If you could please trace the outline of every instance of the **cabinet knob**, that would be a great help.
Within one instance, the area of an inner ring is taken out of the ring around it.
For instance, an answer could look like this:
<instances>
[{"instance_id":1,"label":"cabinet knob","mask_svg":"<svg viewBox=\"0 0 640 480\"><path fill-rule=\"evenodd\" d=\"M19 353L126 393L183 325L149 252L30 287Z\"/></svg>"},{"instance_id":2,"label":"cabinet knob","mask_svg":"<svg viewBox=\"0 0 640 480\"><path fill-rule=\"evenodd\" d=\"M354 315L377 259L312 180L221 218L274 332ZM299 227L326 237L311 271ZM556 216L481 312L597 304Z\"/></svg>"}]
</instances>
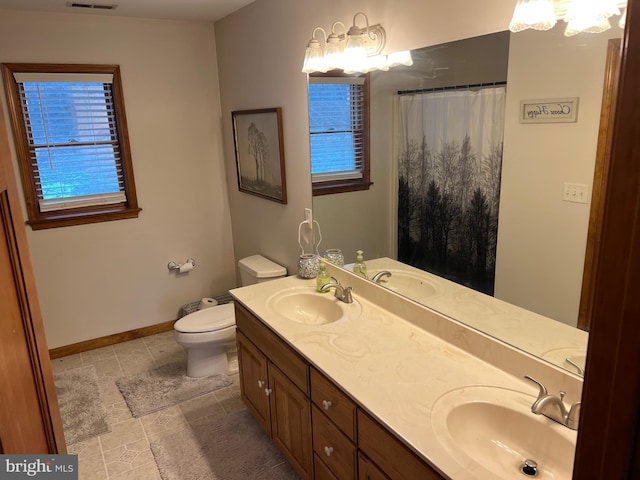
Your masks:
<instances>
[{"instance_id":1,"label":"cabinet knob","mask_svg":"<svg viewBox=\"0 0 640 480\"><path fill-rule=\"evenodd\" d=\"M333 447L325 446L324 449L324 451L327 456L331 456L334 450L334 448Z\"/></svg>"},{"instance_id":2,"label":"cabinet knob","mask_svg":"<svg viewBox=\"0 0 640 480\"><path fill-rule=\"evenodd\" d=\"M272 389L267 388L266 390L265 388L265 393L268 397L272 392Z\"/></svg>"},{"instance_id":3,"label":"cabinet knob","mask_svg":"<svg viewBox=\"0 0 640 480\"><path fill-rule=\"evenodd\" d=\"M330 410L328 409L332 406L332 402L327 400L322 400L322 404L325 411Z\"/></svg>"},{"instance_id":4,"label":"cabinet knob","mask_svg":"<svg viewBox=\"0 0 640 480\"><path fill-rule=\"evenodd\" d=\"M265 381L259 380L258 381L258 387L261 388L265 385Z\"/></svg>"}]
</instances>

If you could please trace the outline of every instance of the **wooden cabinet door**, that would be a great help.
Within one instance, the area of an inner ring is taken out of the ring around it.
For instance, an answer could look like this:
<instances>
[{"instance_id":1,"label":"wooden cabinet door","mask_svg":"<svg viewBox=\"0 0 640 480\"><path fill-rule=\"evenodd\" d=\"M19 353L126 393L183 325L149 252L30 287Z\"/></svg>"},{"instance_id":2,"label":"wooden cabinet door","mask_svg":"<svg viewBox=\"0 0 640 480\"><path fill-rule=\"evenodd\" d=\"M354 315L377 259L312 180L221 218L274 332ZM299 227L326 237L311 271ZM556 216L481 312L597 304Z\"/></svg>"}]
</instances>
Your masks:
<instances>
[{"instance_id":1,"label":"wooden cabinet door","mask_svg":"<svg viewBox=\"0 0 640 480\"><path fill-rule=\"evenodd\" d=\"M309 398L299 389L273 364L269 362L269 380L271 411L272 437L281 450L303 479L313 479L313 462L311 424L311 411Z\"/></svg>"},{"instance_id":2,"label":"wooden cabinet door","mask_svg":"<svg viewBox=\"0 0 640 480\"><path fill-rule=\"evenodd\" d=\"M369 459L360 452L358 458L358 463L359 475L358 480L389 480L389 478Z\"/></svg>"},{"instance_id":3,"label":"wooden cabinet door","mask_svg":"<svg viewBox=\"0 0 640 480\"><path fill-rule=\"evenodd\" d=\"M0 453L11 454L66 453L62 424L53 377L28 249L25 227L17 192L17 182L13 171L4 116L0 108L0 386Z\"/></svg>"},{"instance_id":4,"label":"wooden cabinet door","mask_svg":"<svg viewBox=\"0 0 640 480\"><path fill-rule=\"evenodd\" d=\"M237 331L236 337L237 345L237 352L239 367L239 373L241 382L241 398L243 402L253 414L268 434L271 435L270 405L268 393L269 391L267 372L267 359L241 332Z\"/></svg>"}]
</instances>

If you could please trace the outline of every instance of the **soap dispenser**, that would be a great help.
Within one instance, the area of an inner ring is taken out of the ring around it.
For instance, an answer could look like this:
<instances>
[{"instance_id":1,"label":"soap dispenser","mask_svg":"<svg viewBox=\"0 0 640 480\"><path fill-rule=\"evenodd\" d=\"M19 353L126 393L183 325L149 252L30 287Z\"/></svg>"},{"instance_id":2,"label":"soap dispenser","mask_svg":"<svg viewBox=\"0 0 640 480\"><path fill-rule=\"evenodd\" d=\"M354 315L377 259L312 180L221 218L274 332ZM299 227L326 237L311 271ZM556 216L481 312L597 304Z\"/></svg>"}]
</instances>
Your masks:
<instances>
[{"instance_id":1,"label":"soap dispenser","mask_svg":"<svg viewBox=\"0 0 640 480\"><path fill-rule=\"evenodd\" d=\"M322 287L327 284L331 282L331 278L326 269L326 265L324 259L320 259L320 270L316 278L316 290L321 293L328 293L330 290L322 291Z\"/></svg>"},{"instance_id":2,"label":"soap dispenser","mask_svg":"<svg viewBox=\"0 0 640 480\"><path fill-rule=\"evenodd\" d=\"M363 260L363 251L358 249L357 254L356 262L353 268L353 272L358 275L363 276L361 277L367 278L367 269L366 265Z\"/></svg>"}]
</instances>

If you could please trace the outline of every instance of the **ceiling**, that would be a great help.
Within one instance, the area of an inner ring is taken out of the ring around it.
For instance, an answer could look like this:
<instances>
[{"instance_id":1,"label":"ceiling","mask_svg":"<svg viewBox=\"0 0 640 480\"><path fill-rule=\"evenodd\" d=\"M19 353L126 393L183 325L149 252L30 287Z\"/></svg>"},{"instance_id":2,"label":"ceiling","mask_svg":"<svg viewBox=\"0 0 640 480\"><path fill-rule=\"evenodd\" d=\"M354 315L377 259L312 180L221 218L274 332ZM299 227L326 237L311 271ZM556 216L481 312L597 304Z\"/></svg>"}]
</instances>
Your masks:
<instances>
[{"instance_id":1,"label":"ceiling","mask_svg":"<svg viewBox=\"0 0 640 480\"><path fill-rule=\"evenodd\" d=\"M107 16L134 17L164 19L215 21L250 3L255 0L0 0L0 9L68 13L93 14ZM114 10L106 10L97 8L69 7L65 5L72 2L87 5L118 5Z\"/></svg>"}]
</instances>

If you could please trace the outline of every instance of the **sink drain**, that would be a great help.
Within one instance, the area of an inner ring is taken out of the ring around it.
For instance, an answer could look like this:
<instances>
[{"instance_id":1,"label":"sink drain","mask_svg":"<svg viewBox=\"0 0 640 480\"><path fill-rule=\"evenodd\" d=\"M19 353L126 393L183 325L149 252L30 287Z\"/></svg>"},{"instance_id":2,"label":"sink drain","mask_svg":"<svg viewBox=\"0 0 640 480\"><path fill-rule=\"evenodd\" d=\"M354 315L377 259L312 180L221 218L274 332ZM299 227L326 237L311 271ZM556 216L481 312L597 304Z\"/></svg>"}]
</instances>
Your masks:
<instances>
[{"instance_id":1,"label":"sink drain","mask_svg":"<svg viewBox=\"0 0 640 480\"><path fill-rule=\"evenodd\" d=\"M520 472L524 475L531 478L538 476L538 467L537 463L533 460L529 459L525 459L523 464L520 467Z\"/></svg>"}]
</instances>

